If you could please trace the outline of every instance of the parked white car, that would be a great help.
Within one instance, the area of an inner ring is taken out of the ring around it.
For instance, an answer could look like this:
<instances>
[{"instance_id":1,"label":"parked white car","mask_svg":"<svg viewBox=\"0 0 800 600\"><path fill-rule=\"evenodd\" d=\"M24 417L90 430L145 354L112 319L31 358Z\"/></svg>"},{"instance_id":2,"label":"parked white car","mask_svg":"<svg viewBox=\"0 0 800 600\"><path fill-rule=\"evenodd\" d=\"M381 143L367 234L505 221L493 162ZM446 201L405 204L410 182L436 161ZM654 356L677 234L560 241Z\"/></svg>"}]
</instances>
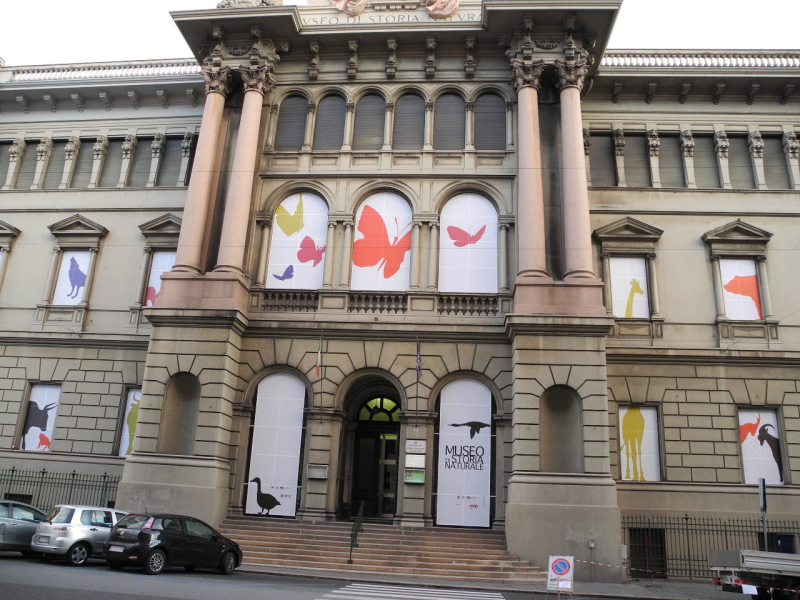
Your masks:
<instances>
[{"instance_id":1,"label":"parked white car","mask_svg":"<svg viewBox=\"0 0 800 600\"><path fill-rule=\"evenodd\" d=\"M84 565L91 556L102 558L104 545L114 525L127 513L104 507L97 507L66 505L56 505L38 525L36 531L31 540L30 550L40 554L44 560L51 560L56 557L65 557L68 565L77 566Z\"/></svg>"}]
</instances>

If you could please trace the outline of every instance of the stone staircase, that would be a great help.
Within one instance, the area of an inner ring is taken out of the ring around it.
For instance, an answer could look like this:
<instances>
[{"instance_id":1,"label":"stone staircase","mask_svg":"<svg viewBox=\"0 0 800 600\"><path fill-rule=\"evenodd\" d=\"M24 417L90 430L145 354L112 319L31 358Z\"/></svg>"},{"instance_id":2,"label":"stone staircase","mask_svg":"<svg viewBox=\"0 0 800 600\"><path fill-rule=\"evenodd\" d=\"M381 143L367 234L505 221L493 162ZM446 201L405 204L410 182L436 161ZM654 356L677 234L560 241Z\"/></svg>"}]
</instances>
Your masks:
<instances>
[{"instance_id":1,"label":"stone staircase","mask_svg":"<svg viewBox=\"0 0 800 600\"><path fill-rule=\"evenodd\" d=\"M411 528L366 522L358 540L358 547L353 550L353 563L348 565L350 522L315 522L268 518L231 516L220 525L219 532L241 544L244 554L244 566L281 570L327 572L335 573L338 577L357 576L362 578L392 576L436 580L455 580L473 583L545 583L546 577L542 570L507 553L505 535L501 531L459 528Z\"/></svg>"}]
</instances>

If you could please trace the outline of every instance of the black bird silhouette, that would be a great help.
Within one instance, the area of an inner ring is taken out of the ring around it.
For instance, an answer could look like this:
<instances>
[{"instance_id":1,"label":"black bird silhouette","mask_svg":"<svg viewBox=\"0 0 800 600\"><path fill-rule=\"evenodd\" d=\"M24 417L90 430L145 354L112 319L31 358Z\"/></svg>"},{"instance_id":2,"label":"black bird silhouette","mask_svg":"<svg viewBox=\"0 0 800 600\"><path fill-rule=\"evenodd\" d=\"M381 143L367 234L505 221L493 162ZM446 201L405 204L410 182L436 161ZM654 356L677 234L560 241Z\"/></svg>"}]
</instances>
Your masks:
<instances>
[{"instance_id":1,"label":"black bird silhouette","mask_svg":"<svg viewBox=\"0 0 800 600\"><path fill-rule=\"evenodd\" d=\"M275 497L267 493L262 493L261 488L261 479L257 477L250 481L257 483L257 489L256 498L257 504L261 507L262 511L258 514L262 514L265 509L268 516L272 509L281 504Z\"/></svg>"},{"instance_id":2,"label":"black bird silhouette","mask_svg":"<svg viewBox=\"0 0 800 600\"><path fill-rule=\"evenodd\" d=\"M470 428L470 438L472 439L478 433L480 433L481 428L489 427L489 425L485 423L475 421L472 421L459 424L450 424L451 427L465 427L465 426Z\"/></svg>"}]
</instances>

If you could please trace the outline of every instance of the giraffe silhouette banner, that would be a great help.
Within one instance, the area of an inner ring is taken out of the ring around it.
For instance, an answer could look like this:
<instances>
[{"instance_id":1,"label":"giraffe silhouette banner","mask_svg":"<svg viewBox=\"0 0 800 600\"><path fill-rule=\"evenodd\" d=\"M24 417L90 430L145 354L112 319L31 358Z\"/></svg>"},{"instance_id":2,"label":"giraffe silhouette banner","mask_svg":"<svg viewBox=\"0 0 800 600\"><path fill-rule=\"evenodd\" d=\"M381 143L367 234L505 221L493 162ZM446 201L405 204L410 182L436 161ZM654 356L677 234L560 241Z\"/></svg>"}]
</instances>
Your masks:
<instances>
[{"instance_id":1,"label":"giraffe silhouette banner","mask_svg":"<svg viewBox=\"0 0 800 600\"><path fill-rule=\"evenodd\" d=\"M126 401L126 406L118 453L119 456L127 456L131 454L133 449L133 443L135 436L138 419L139 406L141 399L141 388L133 388L128 390Z\"/></svg>"},{"instance_id":2,"label":"giraffe silhouette banner","mask_svg":"<svg viewBox=\"0 0 800 600\"><path fill-rule=\"evenodd\" d=\"M620 478L624 480L639 481L661 481L661 476L658 427L658 415L656 407L636 406L619 406Z\"/></svg>"},{"instance_id":3,"label":"giraffe silhouette banner","mask_svg":"<svg viewBox=\"0 0 800 600\"><path fill-rule=\"evenodd\" d=\"M440 525L482 527L490 527L491 470L492 458L492 398L490 390L480 382L466 378L453 381L443 388L440 394L436 523Z\"/></svg>"},{"instance_id":4,"label":"giraffe silhouette banner","mask_svg":"<svg viewBox=\"0 0 800 600\"><path fill-rule=\"evenodd\" d=\"M53 305L76 305L83 301L85 293L85 287L87 279L91 253L87 250L63 251L56 285L52 301Z\"/></svg>"},{"instance_id":5,"label":"giraffe silhouette banner","mask_svg":"<svg viewBox=\"0 0 800 600\"><path fill-rule=\"evenodd\" d=\"M764 478L767 484L774 485L783 485L783 461L779 436L777 414L775 410L740 409L738 414L742 460L744 476L744 483L757 484L760 478Z\"/></svg>"},{"instance_id":6,"label":"giraffe silhouette banner","mask_svg":"<svg viewBox=\"0 0 800 600\"><path fill-rule=\"evenodd\" d=\"M274 373L261 381L258 387L250 459L246 506L246 514L266 515L295 516L298 490L299 471L306 389L304 382L289 373Z\"/></svg>"},{"instance_id":7,"label":"giraffe silhouette banner","mask_svg":"<svg viewBox=\"0 0 800 600\"><path fill-rule=\"evenodd\" d=\"M616 318L633 318L650 319L650 311L648 293L646 260L641 257L611 257L610 262L612 298L612 311Z\"/></svg>"},{"instance_id":8,"label":"giraffe silhouette banner","mask_svg":"<svg viewBox=\"0 0 800 600\"><path fill-rule=\"evenodd\" d=\"M61 385L51 385L35 384L31 386L31 391L21 442L21 449L29 451L49 452L60 398Z\"/></svg>"}]
</instances>

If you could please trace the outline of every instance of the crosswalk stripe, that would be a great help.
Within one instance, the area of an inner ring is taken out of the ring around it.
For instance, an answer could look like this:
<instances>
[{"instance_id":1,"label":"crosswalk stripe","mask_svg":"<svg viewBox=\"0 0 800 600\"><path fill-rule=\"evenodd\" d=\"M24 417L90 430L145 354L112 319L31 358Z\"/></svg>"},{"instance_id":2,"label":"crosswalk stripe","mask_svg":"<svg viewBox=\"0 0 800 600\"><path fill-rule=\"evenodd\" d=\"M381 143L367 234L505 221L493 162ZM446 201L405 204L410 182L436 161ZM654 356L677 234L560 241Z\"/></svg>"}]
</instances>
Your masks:
<instances>
[{"instance_id":1,"label":"crosswalk stripe","mask_svg":"<svg viewBox=\"0 0 800 600\"><path fill-rule=\"evenodd\" d=\"M354 583L326 594L321 600L448 600L504 600L503 596L496 592L468 591L418 587L365 584Z\"/></svg>"}]
</instances>

